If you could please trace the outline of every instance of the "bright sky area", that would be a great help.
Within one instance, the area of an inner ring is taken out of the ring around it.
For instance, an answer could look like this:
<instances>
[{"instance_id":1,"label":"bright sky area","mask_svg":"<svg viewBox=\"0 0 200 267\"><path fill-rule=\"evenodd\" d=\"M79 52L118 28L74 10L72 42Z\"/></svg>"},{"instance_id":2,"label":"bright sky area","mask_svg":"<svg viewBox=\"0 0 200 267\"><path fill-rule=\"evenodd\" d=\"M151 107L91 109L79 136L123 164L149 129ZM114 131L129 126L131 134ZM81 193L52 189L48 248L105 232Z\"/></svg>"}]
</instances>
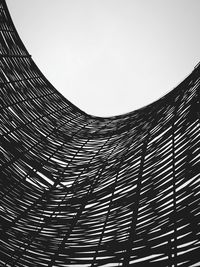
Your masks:
<instances>
[{"instance_id":1,"label":"bright sky area","mask_svg":"<svg viewBox=\"0 0 200 267\"><path fill-rule=\"evenodd\" d=\"M200 0L58 0L6 0L8 7L15 25L22 40L38 66L52 84L70 101L81 109L90 114L103 117L125 113L142 107L158 99L178 85L193 69L200 60L200 36L199 32L200 18Z\"/></svg>"}]
</instances>

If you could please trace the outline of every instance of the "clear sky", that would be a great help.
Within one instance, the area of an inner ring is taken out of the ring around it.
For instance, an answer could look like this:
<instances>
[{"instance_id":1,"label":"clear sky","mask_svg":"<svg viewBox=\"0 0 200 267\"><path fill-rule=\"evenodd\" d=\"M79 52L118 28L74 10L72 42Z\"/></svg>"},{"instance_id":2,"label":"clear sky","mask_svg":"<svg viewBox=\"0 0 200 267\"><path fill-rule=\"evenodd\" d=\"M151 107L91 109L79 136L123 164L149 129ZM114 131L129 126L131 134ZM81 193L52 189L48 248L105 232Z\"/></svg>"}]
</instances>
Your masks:
<instances>
[{"instance_id":1,"label":"clear sky","mask_svg":"<svg viewBox=\"0 0 200 267\"><path fill-rule=\"evenodd\" d=\"M200 34L199 30L200 22L200 0L56 0L7 0L7 4L16 27L22 40L38 66L52 84L69 100L87 113L99 116L106 116L117 115L131 111L151 103L171 90L183 80L200 60Z\"/></svg>"}]
</instances>

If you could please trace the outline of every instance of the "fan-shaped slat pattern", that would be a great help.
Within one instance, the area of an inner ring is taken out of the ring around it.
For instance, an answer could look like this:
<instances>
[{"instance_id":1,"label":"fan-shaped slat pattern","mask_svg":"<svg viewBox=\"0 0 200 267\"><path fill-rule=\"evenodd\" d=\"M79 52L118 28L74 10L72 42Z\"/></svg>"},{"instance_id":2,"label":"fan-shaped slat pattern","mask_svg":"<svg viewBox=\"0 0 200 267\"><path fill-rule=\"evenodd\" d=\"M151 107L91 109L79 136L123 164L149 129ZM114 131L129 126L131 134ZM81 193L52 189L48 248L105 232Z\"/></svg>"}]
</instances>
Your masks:
<instances>
[{"instance_id":1,"label":"fan-shaped slat pattern","mask_svg":"<svg viewBox=\"0 0 200 267\"><path fill-rule=\"evenodd\" d=\"M45 78L34 63L20 39L12 22L4 0L0 0L0 57L1 61L0 92L0 260L0 266L54 266L58 267L75 266L200 266L200 192L199 161L200 129L199 124L200 108L199 102L200 66L196 67L192 73L176 88L162 98L148 106L130 113L110 118L103 118L87 115L64 98Z\"/></svg>"}]
</instances>

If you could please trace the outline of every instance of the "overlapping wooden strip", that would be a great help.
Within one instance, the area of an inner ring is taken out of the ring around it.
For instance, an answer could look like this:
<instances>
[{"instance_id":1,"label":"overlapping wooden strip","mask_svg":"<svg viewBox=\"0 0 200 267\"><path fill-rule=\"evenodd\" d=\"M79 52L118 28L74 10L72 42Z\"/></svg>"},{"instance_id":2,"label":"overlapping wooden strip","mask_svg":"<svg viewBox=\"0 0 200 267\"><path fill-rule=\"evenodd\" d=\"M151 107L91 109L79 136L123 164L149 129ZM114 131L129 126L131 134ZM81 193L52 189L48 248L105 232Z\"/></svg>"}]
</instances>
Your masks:
<instances>
[{"instance_id":1,"label":"overlapping wooden strip","mask_svg":"<svg viewBox=\"0 0 200 267\"><path fill-rule=\"evenodd\" d=\"M0 0L0 65L1 69L0 82L0 256L0 266L10 266L131 266L198 266L200 262L200 194L200 155L199 151L200 139L200 97L199 93L200 77L200 66L196 67L192 73L176 88L168 94L150 105L127 114L106 118L101 118L89 115L80 110L63 97L48 81L36 66L20 39L13 24L4 0Z\"/></svg>"}]
</instances>

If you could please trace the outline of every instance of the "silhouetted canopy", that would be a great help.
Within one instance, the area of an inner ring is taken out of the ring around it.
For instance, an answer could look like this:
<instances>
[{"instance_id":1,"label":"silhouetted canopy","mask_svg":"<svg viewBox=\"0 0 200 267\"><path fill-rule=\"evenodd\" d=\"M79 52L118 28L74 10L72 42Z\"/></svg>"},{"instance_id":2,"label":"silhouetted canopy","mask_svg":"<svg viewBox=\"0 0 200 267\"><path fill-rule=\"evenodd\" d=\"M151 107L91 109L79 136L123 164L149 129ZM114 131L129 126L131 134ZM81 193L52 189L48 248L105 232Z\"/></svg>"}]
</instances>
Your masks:
<instances>
[{"instance_id":1,"label":"silhouetted canopy","mask_svg":"<svg viewBox=\"0 0 200 267\"><path fill-rule=\"evenodd\" d=\"M88 115L69 102L53 87L36 66L19 37L13 24L4 0L0 0L0 56L1 60L0 93L0 257L0 266L54 266L58 267L75 266L200 266L200 200L199 193L200 187L199 146L200 142L199 111L200 66L196 67L190 75L178 86L159 100L138 110L118 116L103 118Z\"/></svg>"}]
</instances>

